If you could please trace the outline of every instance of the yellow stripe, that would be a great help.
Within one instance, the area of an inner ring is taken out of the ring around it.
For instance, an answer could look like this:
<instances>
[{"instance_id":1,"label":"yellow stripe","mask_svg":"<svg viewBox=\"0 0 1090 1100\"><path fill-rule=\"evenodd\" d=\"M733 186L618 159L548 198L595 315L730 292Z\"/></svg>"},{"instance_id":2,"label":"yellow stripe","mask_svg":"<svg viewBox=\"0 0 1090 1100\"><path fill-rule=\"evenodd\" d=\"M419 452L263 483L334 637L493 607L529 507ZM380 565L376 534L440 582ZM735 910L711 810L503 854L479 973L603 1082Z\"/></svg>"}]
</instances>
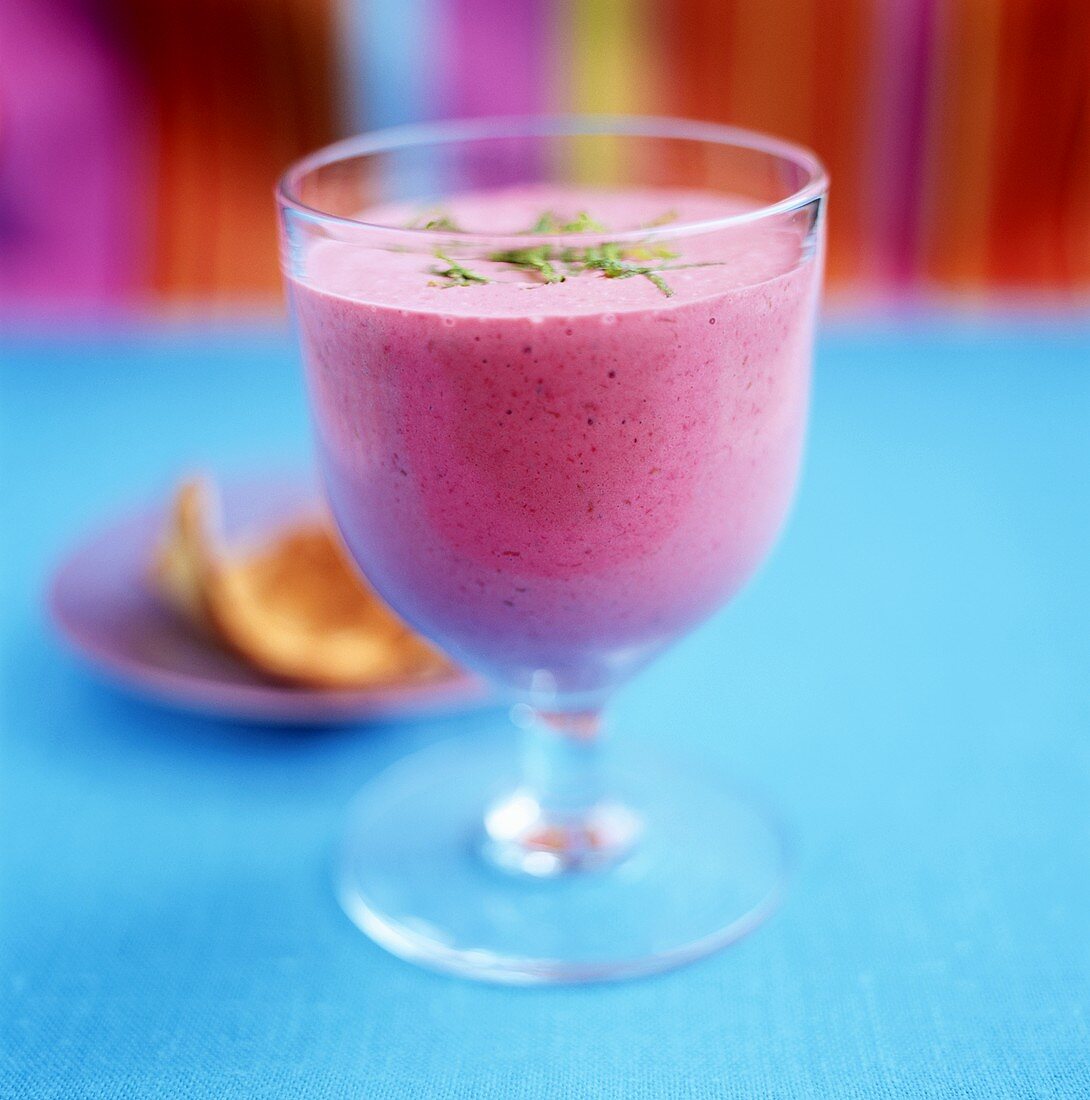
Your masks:
<instances>
[{"instance_id":1,"label":"yellow stripe","mask_svg":"<svg viewBox=\"0 0 1090 1100\"><path fill-rule=\"evenodd\" d=\"M581 112L629 114L652 110L655 99L656 71L650 57L656 54L649 39L649 16L647 0L564 0L559 6L560 40L570 39L570 49L557 51L568 60L556 75L559 104L563 109ZM623 182L625 172L635 168L614 141L590 139L575 144L572 161L568 166L575 179L585 184L608 185Z\"/></svg>"}]
</instances>

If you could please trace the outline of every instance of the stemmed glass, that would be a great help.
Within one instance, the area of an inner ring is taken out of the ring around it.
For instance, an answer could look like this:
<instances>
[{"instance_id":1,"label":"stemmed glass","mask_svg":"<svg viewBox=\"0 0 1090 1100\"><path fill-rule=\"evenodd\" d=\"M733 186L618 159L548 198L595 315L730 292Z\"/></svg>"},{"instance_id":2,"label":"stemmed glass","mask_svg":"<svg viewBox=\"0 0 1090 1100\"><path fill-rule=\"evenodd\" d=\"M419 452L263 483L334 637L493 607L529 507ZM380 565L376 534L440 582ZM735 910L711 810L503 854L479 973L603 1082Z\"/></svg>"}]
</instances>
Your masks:
<instances>
[{"instance_id":1,"label":"stemmed glass","mask_svg":"<svg viewBox=\"0 0 1090 1100\"><path fill-rule=\"evenodd\" d=\"M614 692L672 642L724 605L765 557L786 517L802 453L814 319L821 281L826 177L813 154L782 141L727 127L668 119L560 117L426 124L365 135L317 152L289 170L278 188L283 264L304 361L321 466L331 508L349 550L377 590L408 622L494 685L511 703L514 728L449 739L396 765L365 786L353 808L338 867L339 898L350 917L376 941L402 957L473 978L516 983L602 980L664 969L722 947L764 919L782 890L784 853L776 830L752 804L733 795L713 770L606 738L602 710Z\"/></svg>"}]
</instances>

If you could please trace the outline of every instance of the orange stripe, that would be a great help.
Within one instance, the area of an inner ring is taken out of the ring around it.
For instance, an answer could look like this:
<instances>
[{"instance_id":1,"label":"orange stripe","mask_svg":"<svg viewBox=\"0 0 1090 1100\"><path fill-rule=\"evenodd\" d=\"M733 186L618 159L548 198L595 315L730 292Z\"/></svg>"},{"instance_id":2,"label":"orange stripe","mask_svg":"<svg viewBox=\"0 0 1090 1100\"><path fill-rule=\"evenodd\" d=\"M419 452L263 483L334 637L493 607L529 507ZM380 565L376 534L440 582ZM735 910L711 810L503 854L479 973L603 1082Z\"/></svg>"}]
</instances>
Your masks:
<instances>
[{"instance_id":1,"label":"orange stripe","mask_svg":"<svg viewBox=\"0 0 1090 1100\"><path fill-rule=\"evenodd\" d=\"M296 156L331 139L335 133L333 98L335 86L332 0L194 0L149 4L136 0L118 0L122 17L131 28L134 53L145 71L150 93L157 107L159 139L156 190L156 251L153 280L157 292L170 299L280 294L272 187L278 173Z\"/></svg>"},{"instance_id":2,"label":"orange stripe","mask_svg":"<svg viewBox=\"0 0 1090 1100\"><path fill-rule=\"evenodd\" d=\"M1086 119L1090 65L1090 20L1084 0L1006 0L1001 36L997 153L994 169L998 186L989 226L988 273L998 284L1068 286L1086 258L1079 255L1076 214L1074 226L1067 205L1070 186L1084 171L1090 155Z\"/></svg>"},{"instance_id":3,"label":"orange stripe","mask_svg":"<svg viewBox=\"0 0 1090 1100\"><path fill-rule=\"evenodd\" d=\"M986 228L993 199L992 191L999 70L999 37L1002 0L951 0L941 14L937 37L936 66L929 120L932 137L929 143L924 200L923 269L931 279L956 288L981 284L986 266Z\"/></svg>"},{"instance_id":4,"label":"orange stripe","mask_svg":"<svg viewBox=\"0 0 1090 1100\"><path fill-rule=\"evenodd\" d=\"M747 0L735 6L732 23L727 26L728 94L731 120L739 124L797 140L807 141L811 139L815 52L815 14L811 0Z\"/></svg>"},{"instance_id":5,"label":"orange stripe","mask_svg":"<svg viewBox=\"0 0 1090 1100\"><path fill-rule=\"evenodd\" d=\"M670 56L669 75L665 82L667 101L664 107L667 111L692 118L726 121L727 68L724 62L734 7L733 0L689 0L683 3L658 5L653 46L658 43Z\"/></svg>"},{"instance_id":6,"label":"orange stripe","mask_svg":"<svg viewBox=\"0 0 1090 1100\"><path fill-rule=\"evenodd\" d=\"M1060 198L1060 260L1065 284L1084 293L1090 289L1090 65L1077 69L1080 76L1070 140L1067 169L1064 173ZM1085 22L1090 18L1090 8L1085 7L1078 9ZM1082 41L1090 42L1090 26L1081 31Z\"/></svg>"},{"instance_id":7,"label":"orange stripe","mask_svg":"<svg viewBox=\"0 0 1090 1100\"><path fill-rule=\"evenodd\" d=\"M189 84L186 59L191 55L191 23L177 6L165 5L166 32L162 45L164 86L172 127L165 135L164 150L170 158L161 165L162 180L169 188L171 203L162 206L160 219L165 247L163 255L163 290L171 297L199 282L202 271L191 243L202 237L203 224L199 204L215 202L216 196L207 194L196 168L203 146L198 120L207 113L207 105L201 101L205 88Z\"/></svg>"},{"instance_id":8,"label":"orange stripe","mask_svg":"<svg viewBox=\"0 0 1090 1100\"><path fill-rule=\"evenodd\" d=\"M828 259L827 267L830 284L857 281L873 263L867 256L873 246L871 234L866 229L863 211L870 181L866 173L874 96L873 87L879 37L874 24L880 16L880 6L865 0L830 0L817 5L818 18L814 25L816 48L810 93L812 100L812 131L798 136L813 146L826 164L831 180Z\"/></svg>"},{"instance_id":9,"label":"orange stripe","mask_svg":"<svg viewBox=\"0 0 1090 1100\"><path fill-rule=\"evenodd\" d=\"M660 70L656 98L651 108L655 113L724 122L726 116L717 108L715 95L722 71L723 12L729 10L733 0L679 0L673 4L655 3L649 11L645 51L657 55ZM648 165L649 179L662 185L700 186L704 181L704 166L695 162L685 146L671 145L665 148L658 164Z\"/></svg>"}]
</instances>

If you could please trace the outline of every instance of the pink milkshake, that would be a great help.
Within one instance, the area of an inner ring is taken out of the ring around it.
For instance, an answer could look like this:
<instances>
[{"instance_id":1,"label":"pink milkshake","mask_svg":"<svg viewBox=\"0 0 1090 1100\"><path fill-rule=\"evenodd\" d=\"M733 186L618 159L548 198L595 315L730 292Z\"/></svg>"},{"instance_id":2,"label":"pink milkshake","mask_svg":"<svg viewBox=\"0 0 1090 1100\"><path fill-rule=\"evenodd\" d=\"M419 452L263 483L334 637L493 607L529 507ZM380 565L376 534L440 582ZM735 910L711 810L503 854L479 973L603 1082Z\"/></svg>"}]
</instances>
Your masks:
<instances>
[{"instance_id":1,"label":"pink milkshake","mask_svg":"<svg viewBox=\"0 0 1090 1100\"><path fill-rule=\"evenodd\" d=\"M661 758L651 748L604 753L603 707L612 688L727 601L749 579L783 524L797 477L806 412L813 321L820 280L826 174L813 154L773 138L710 124L671 119L531 117L415 125L362 136L318 152L289 171L280 186L281 238L328 494L350 551L379 591L408 620L520 702L511 714L522 736L497 728L445 740L373 778L355 802L338 858L337 894L349 919L381 945L411 961L461 975L503 983L583 982L645 974L692 960L747 933L771 911L782 891L785 866L778 831L709 767Z\"/></svg>"},{"instance_id":2,"label":"pink milkshake","mask_svg":"<svg viewBox=\"0 0 1090 1100\"><path fill-rule=\"evenodd\" d=\"M627 263L654 271L623 278L565 262L557 244L547 270L460 252L456 233L438 255L323 240L311 244L292 280L292 298L304 352L320 454L332 506L349 548L377 589L405 619L473 667L512 687L553 686L560 695L593 697L618 682L718 608L749 578L777 535L793 494L802 446L820 257L809 255L806 227L789 220L756 221L670 240L668 250L626 245ZM671 219L682 225L713 222L751 207L713 192L651 189L600 191L541 185L452 196L437 214L390 206L360 215L366 222L402 226L416 215L470 232L497 234L589 220L595 242Z\"/></svg>"}]
</instances>

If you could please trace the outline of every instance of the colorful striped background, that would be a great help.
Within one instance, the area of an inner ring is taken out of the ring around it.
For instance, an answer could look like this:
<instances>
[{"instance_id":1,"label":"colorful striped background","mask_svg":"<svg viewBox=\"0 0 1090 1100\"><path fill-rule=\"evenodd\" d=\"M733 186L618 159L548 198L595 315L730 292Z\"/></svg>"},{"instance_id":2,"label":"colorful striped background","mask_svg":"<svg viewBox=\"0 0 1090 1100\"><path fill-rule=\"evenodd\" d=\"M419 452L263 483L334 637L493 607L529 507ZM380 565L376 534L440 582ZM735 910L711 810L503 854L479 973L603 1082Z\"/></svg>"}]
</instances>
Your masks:
<instances>
[{"instance_id":1,"label":"colorful striped background","mask_svg":"<svg viewBox=\"0 0 1090 1100\"><path fill-rule=\"evenodd\" d=\"M0 300L12 304L75 304L228 302L279 295L270 189L279 170L295 156L346 132L416 119L551 110L670 113L732 122L782 134L816 147L831 169L830 282L842 291L863 295L1028 293L1083 304L1090 293L1090 4L1083 0L494 0L56 0L52 3L0 5Z\"/></svg>"}]
</instances>

